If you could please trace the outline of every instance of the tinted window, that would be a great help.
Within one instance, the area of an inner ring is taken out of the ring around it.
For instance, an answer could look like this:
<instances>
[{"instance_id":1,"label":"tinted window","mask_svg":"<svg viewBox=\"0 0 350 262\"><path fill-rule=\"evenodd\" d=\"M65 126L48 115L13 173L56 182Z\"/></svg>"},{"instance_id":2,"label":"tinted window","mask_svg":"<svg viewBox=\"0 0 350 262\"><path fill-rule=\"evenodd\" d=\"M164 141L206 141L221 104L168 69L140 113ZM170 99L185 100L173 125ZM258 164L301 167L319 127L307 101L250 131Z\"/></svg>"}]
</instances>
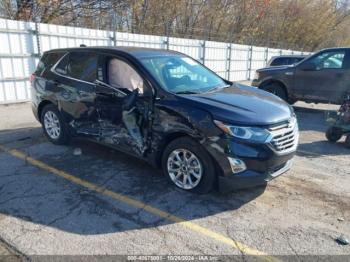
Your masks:
<instances>
[{"instance_id":1,"label":"tinted window","mask_svg":"<svg viewBox=\"0 0 350 262\"><path fill-rule=\"evenodd\" d=\"M345 55L345 51L331 51L329 52L324 52L310 59L310 62L315 64L317 69L317 70L326 69L339 69L343 67L343 63Z\"/></svg>"},{"instance_id":2,"label":"tinted window","mask_svg":"<svg viewBox=\"0 0 350 262\"><path fill-rule=\"evenodd\" d=\"M301 58L292 58L292 62L291 60L292 64L293 64L297 63L304 59L305 58L299 57Z\"/></svg>"},{"instance_id":3,"label":"tinted window","mask_svg":"<svg viewBox=\"0 0 350 262\"><path fill-rule=\"evenodd\" d=\"M90 82L92 82L96 80L97 68L97 55L93 53L78 52L74 52L69 54L69 60L68 64L66 68L67 75L73 78L82 80Z\"/></svg>"},{"instance_id":4,"label":"tinted window","mask_svg":"<svg viewBox=\"0 0 350 262\"><path fill-rule=\"evenodd\" d=\"M55 68L55 71L60 74L66 75L67 73L67 65L69 61L69 55L65 55L65 56L59 63Z\"/></svg>"},{"instance_id":5,"label":"tinted window","mask_svg":"<svg viewBox=\"0 0 350 262\"><path fill-rule=\"evenodd\" d=\"M37 75L41 75L45 69L49 69L65 54L62 52L58 52L54 53L45 53L40 60L38 64L37 68L35 72Z\"/></svg>"},{"instance_id":6,"label":"tinted window","mask_svg":"<svg viewBox=\"0 0 350 262\"><path fill-rule=\"evenodd\" d=\"M278 58L274 59L271 63L271 67L272 66L288 65L290 63L289 58Z\"/></svg>"}]
</instances>

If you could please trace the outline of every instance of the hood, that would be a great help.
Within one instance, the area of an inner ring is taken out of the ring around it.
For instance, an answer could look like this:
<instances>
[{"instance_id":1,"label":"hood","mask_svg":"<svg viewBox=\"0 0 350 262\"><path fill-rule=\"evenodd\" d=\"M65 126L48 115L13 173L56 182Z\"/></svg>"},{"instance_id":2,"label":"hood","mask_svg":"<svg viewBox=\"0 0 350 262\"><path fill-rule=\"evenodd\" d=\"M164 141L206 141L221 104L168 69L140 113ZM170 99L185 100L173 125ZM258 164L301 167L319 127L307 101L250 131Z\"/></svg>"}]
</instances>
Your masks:
<instances>
[{"instance_id":1,"label":"hood","mask_svg":"<svg viewBox=\"0 0 350 262\"><path fill-rule=\"evenodd\" d=\"M281 66L274 66L262 68L257 70L257 72L262 72L275 71L286 70L291 69L295 67L294 65L283 65Z\"/></svg>"},{"instance_id":2,"label":"hood","mask_svg":"<svg viewBox=\"0 0 350 262\"><path fill-rule=\"evenodd\" d=\"M233 124L255 126L268 125L273 124L287 120L293 115L293 111L292 107L278 97L274 95L256 88L236 83L230 87L213 92L193 95L181 95L181 97L191 103L191 105L207 111L211 113L214 119Z\"/></svg>"}]
</instances>

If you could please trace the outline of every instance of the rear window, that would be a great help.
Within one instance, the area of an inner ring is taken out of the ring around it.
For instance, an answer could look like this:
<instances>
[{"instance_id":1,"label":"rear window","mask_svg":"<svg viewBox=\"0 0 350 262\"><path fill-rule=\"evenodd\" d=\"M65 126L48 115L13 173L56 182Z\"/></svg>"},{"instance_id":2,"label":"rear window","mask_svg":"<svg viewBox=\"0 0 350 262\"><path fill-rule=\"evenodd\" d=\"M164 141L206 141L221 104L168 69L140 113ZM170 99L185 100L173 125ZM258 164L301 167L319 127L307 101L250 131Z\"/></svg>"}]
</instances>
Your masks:
<instances>
[{"instance_id":1,"label":"rear window","mask_svg":"<svg viewBox=\"0 0 350 262\"><path fill-rule=\"evenodd\" d=\"M62 52L56 52L54 53L45 53L40 60L38 64L37 68L35 72L36 75L41 75L44 71L45 69L49 69L65 54Z\"/></svg>"},{"instance_id":2,"label":"rear window","mask_svg":"<svg viewBox=\"0 0 350 262\"><path fill-rule=\"evenodd\" d=\"M299 62L305 58L299 57L301 58L293 58L291 62L292 62L292 64L298 63Z\"/></svg>"},{"instance_id":3,"label":"rear window","mask_svg":"<svg viewBox=\"0 0 350 262\"><path fill-rule=\"evenodd\" d=\"M289 58L277 58L273 60L270 65L273 66L287 65L291 62L288 60L290 60Z\"/></svg>"},{"instance_id":4,"label":"rear window","mask_svg":"<svg viewBox=\"0 0 350 262\"><path fill-rule=\"evenodd\" d=\"M63 75L66 75L72 78L89 82L93 82L96 80L97 70L97 54L93 53L79 52L72 52L64 58L62 60L55 69L56 72Z\"/></svg>"}]
</instances>

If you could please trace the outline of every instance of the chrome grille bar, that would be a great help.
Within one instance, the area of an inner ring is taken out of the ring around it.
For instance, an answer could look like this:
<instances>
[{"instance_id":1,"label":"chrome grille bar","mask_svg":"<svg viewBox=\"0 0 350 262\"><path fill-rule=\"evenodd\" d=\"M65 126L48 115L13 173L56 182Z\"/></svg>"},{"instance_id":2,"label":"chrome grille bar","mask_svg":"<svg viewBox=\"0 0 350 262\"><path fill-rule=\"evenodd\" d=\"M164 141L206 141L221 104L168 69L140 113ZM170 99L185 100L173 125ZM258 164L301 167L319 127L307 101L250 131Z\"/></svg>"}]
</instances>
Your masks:
<instances>
[{"instance_id":1,"label":"chrome grille bar","mask_svg":"<svg viewBox=\"0 0 350 262\"><path fill-rule=\"evenodd\" d=\"M295 150L298 144L299 134L296 118L292 117L287 123L283 123L280 125L274 126L269 128L270 134L271 132L272 138L270 144L272 148L273 149L279 154L283 154L291 152Z\"/></svg>"}]
</instances>

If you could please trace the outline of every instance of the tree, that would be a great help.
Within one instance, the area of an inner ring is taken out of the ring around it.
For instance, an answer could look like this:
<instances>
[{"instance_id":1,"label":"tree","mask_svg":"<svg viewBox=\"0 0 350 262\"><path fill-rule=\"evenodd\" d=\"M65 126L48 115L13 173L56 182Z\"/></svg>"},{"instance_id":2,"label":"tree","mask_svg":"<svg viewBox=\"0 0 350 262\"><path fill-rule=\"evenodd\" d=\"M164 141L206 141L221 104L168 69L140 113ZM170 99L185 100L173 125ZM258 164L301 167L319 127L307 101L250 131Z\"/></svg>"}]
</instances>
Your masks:
<instances>
[{"instance_id":1,"label":"tree","mask_svg":"<svg viewBox=\"0 0 350 262\"><path fill-rule=\"evenodd\" d=\"M350 0L121 0L115 1L109 0L3 0L0 3L0 16L5 18L39 22L86 27L98 29L126 31L135 33L150 34L233 42L243 44L257 45L288 49L296 49L308 51L313 51L324 47L350 45Z\"/></svg>"}]
</instances>

